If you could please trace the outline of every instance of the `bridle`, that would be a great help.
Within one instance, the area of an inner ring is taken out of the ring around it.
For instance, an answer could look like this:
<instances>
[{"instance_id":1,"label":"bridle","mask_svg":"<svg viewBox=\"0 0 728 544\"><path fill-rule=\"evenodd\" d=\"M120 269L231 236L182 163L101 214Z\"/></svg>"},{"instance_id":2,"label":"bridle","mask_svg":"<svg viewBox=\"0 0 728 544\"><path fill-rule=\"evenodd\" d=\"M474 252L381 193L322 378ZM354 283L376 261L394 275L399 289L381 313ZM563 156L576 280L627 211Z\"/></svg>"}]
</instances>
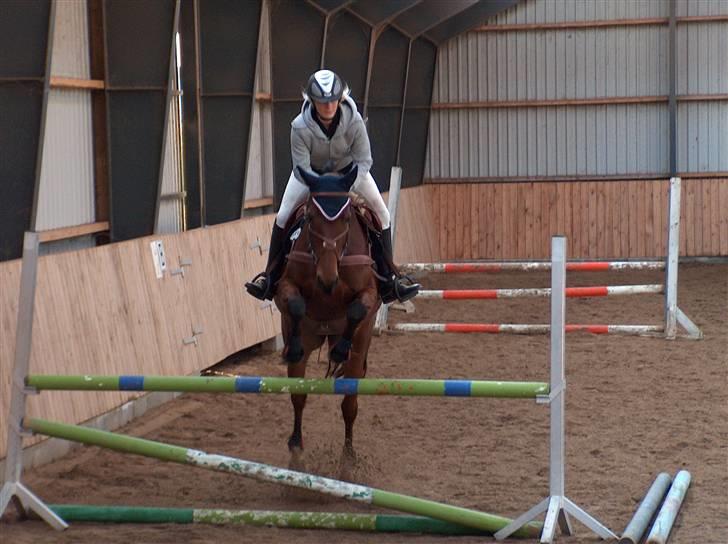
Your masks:
<instances>
[{"instance_id":1,"label":"bridle","mask_svg":"<svg viewBox=\"0 0 728 544\"><path fill-rule=\"evenodd\" d=\"M320 239L325 250L334 250L338 266L348 246L351 218L351 212L347 216L346 222L344 231L332 238L328 237L314 229L311 220L309 207L314 198L318 196L348 196L348 193L338 192L318 192L310 194L309 201L306 205L304 216L304 225L308 224L308 231L309 233L307 249L312 258L315 265L318 264L319 257L314 248L312 242L312 237ZM342 250L336 253L336 249L339 245L343 238ZM344 206L351 206L349 202Z\"/></svg>"}]
</instances>

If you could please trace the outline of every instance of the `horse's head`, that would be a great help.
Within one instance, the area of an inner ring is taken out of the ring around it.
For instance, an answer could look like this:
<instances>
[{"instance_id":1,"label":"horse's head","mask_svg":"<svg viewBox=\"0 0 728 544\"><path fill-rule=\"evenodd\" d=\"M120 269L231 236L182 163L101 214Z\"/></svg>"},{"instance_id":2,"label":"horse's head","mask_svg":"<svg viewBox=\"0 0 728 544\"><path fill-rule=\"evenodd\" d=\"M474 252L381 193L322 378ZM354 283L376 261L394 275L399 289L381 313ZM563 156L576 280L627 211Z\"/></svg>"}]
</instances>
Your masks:
<instances>
[{"instance_id":1,"label":"horse's head","mask_svg":"<svg viewBox=\"0 0 728 544\"><path fill-rule=\"evenodd\" d=\"M324 292L331 293L338 283L339 275L338 268L340 260L346 249L352 213L349 191L357 176L357 168L353 167L344 176L332 175L315 175L298 167L299 172L311 192L306 204L305 219L308 226L309 251L314 259L317 282Z\"/></svg>"}]
</instances>

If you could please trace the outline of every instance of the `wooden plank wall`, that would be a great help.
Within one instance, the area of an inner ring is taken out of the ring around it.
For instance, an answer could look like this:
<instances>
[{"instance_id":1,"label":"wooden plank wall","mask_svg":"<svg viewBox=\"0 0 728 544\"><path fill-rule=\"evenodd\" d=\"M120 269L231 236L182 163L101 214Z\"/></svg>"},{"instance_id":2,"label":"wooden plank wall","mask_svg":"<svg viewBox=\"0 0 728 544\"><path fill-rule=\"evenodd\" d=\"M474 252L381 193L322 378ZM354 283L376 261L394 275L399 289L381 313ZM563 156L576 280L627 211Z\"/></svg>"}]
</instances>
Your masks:
<instances>
[{"instance_id":1,"label":"wooden plank wall","mask_svg":"<svg viewBox=\"0 0 728 544\"><path fill-rule=\"evenodd\" d=\"M250 247L258 237L267 248L273 217L268 215L173 235L155 236L91 249L42 257L39 261L30 373L67 374L141 374L182 375L195 374L240 350L275 336L279 331L279 313L271 308L262 308L260 303L245 293L244 282L264 268L267 255ZM0 263L0 412L0 457L5 456L10 384L13 362L20 276L20 260ZM45 392L28 400L29 415L75 423L82 422L119 406L134 395L114 392ZM150 248L150 240L163 240L169 268L162 279L156 278ZM193 328L201 329L197 344L184 344L183 339L191 337ZM170 275L171 270L179 268L181 260L191 260L191 266L184 266L184 275Z\"/></svg>"},{"instance_id":2,"label":"wooden plank wall","mask_svg":"<svg viewBox=\"0 0 728 544\"><path fill-rule=\"evenodd\" d=\"M665 257L667 249L667 235L669 180L637 180L632 181L595 181L573 182L441 184L427 185L439 231L439 255L442 260L545 260L549 258L550 236L557 234L567 235L569 259L616 259ZM680 256L728 256L728 178L682 179Z\"/></svg>"}]
</instances>

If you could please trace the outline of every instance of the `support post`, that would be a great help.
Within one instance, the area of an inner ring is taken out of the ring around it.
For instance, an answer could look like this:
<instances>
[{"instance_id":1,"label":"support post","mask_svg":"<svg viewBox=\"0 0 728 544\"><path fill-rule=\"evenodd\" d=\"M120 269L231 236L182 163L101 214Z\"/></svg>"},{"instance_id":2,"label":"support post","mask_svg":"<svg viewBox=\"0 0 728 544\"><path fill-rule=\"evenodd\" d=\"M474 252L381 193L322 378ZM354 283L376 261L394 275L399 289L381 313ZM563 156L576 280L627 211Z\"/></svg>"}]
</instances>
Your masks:
<instances>
[{"instance_id":1,"label":"support post","mask_svg":"<svg viewBox=\"0 0 728 544\"><path fill-rule=\"evenodd\" d=\"M390 179L388 203L388 209L390 216L390 228L393 252L394 253L396 234L396 218L401 185L402 171L401 167L393 166L391 170ZM378 335L387 327L388 311L388 305L382 304L377 314L374 330Z\"/></svg>"},{"instance_id":2,"label":"support post","mask_svg":"<svg viewBox=\"0 0 728 544\"><path fill-rule=\"evenodd\" d=\"M665 338L670 339L675 339L677 330L677 278L678 272L679 238L681 198L681 179L673 176L670 180L669 199L669 206L668 241L665 284L666 288L665 305Z\"/></svg>"},{"instance_id":3,"label":"support post","mask_svg":"<svg viewBox=\"0 0 728 544\"><path fill-rule=\"evenodd\" d=\"M677 306L678 276L679 250L680 222L681 198L681 177L671 177L670 182L669 196L667 254L665 269L665 320L664 335L666 339L676 339L678 324L684 328L689 339L701 339L703 335L701 329Z\"/></svg>"},{"instance_id":4,"label":"support post","mask_svg":"<svg viewBox=\"0 0 728 544\"><path fill-rule=\"evenodd\" d=\"M0 495L0 516L4 513L11 500L22 515L26 515L28 510L32 510L55 529L61 530L67 528L67 524L21 483L22 465L22 422L25 415L26 400L25 379L28 374L32 342L32 333L39 244L39 235L35 232L26 232L24 239L18 311L14 365L11 387L10 413L8 422L7 451L5 466L5 479Z\"/></svg>"},{"instance_id":5,"label":"support post","mask_svg":"<svg viewBox=\"0 0 728 544\"><path fill-rule=\"evenodd\" d=\"M496 540L503 540L545 511L546 515L540 543L552 543L557 522L564 534L571 535L572 531L569 513L603 539L617 539L616 535L565 496L565 391L566 387L564 357L565 311L566 239L562 236L553 236L552 240L551 255L551 336L550 395L541 401L550 405L550 446L549 491L550 495L495 534Z\"/></svg>"}]
</instances>

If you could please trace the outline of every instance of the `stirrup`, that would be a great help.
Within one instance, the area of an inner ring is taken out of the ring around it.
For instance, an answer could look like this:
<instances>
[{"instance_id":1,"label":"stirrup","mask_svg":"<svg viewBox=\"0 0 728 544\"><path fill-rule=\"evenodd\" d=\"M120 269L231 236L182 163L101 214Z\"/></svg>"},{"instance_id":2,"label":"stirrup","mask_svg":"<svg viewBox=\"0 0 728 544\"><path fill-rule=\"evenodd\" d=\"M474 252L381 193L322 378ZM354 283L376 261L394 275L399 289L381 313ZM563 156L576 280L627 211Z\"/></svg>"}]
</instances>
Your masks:
<instances>
[{"instance_id":1,"label":"stirrup","mask_svg":"<svg viewBox=\"0 0 728 544\"><path fill-rule=\"evenodd\" d=\"M245 286L248 293L252 296L260 300L269 300L272 298L270 277L263 272L256 275L251 282L246 282Z\"/></svg>"},{"instance_id":2,"label":"stirrup","mask_svg":"<svg viewBox=\"0 0 728 544\"><path fill-rule=\"evenodd\" d=\"M421 285L413 281L411 277L406 276L392 276L392 278L382 284L381 294L382 302L388 304L396 301L405 302L415 297L418 293ZM407 285L403 281L409 282Z\"/></svg>"}]
</instances>

